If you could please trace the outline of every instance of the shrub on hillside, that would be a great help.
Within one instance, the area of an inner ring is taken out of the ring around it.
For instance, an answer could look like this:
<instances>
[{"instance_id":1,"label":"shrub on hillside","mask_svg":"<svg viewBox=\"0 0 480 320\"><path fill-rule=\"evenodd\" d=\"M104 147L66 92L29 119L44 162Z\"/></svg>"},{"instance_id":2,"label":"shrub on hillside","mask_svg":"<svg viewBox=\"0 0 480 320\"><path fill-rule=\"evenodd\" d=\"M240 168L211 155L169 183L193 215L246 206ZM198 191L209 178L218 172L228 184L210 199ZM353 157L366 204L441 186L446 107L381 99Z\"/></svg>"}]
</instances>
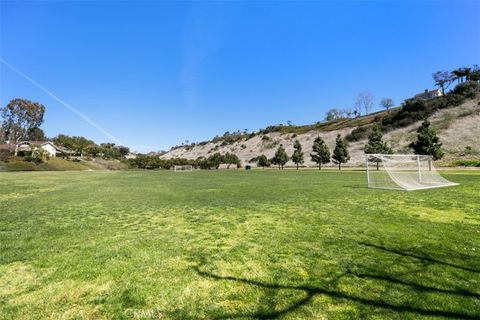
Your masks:
<instances>
[{"instance_id":1,"label":"shrub on hillside","mask_svg":"<svg viewBox=\"0 0 480 320\"><path fill-rule=\"evenodd\" d=\"M37 164L42 163L46 160L48 159L48 155L45 150L39 147L34 147L29 155L25 156L25 161L32 162Z\"/></svg>"},{"instance_id":2,"label":"shrub on hillside","mask_svg":"<svg viewBox=\"0 0 480 320\"><path fill-rule=\"evenodd\" d=\"M10 150L6 149L0 148L0 161L5 162L7 162L9 159L11 155L11 154Z\"/></svg>"},{"instance_id":3,"label":"shrub on hillside","mask_svg":"<svg viewBox=\"0 0 480 320\"><path fill-rule=\"evenodd\" d=\"M474 167L480 167L480 160L474 159L470 160L458 160L453 162L454 165L457 166Z\"/></svg>"},{"instance_id":4,"label":"shrub on hillside","mask_svg":"<svg viewBox=\"0 0 480 320\"><path fill-rule=\"evenodd\" d=\"M477 96L480 91L480 85L472 81L460 83L450 92L444 96L425 101L421 100L406 100L401 108L396 112L389 114L382 119L380 129L385 132L394 128L404 127L431 116L435 111L446 108L458 106L463 103L467 99L471 99Z\"/></svg>"},{"instance_id":5,"label":"shrub on hillside","mask_svg":"<svg viewBox=\"0 0 480 320\"><path fill-rule=\"evenodd\" d=\"M402 123L402 120L406 119L413 120L413 122L424 119L424 118L429 116L433 111L430 104L424 101L420 100L409 100L405 102L402 108L398 113L394 114L390 121L394 125L398 125ZM383 124L389 120L388 117L384 119Z\"/></svg>"},{"instance_id":6,"label":"shrub on hillside","mask_svg":"<svg viewBox=\"0 0 480 320\"><path fill-rule=\"evenodd\" d=\"M345 139L349 142L353 142L363 140L361 139L366 139L370 130L370 126L360 126L358 127L357 127L350 132L350 134L346 135Z\"/></svg>"},{"instance_id":7,"label":"shrub on hillside","mask_svg":"<svg viewBox=\"0 0 480 320\"><path fill-rule=\"evenodd\" d=\"M452 93L460 95L466 98L472 99L476 97L480 90L480 84L474 81L469 81L458 84L452 91Z\"/></svg>"}]
</instances>

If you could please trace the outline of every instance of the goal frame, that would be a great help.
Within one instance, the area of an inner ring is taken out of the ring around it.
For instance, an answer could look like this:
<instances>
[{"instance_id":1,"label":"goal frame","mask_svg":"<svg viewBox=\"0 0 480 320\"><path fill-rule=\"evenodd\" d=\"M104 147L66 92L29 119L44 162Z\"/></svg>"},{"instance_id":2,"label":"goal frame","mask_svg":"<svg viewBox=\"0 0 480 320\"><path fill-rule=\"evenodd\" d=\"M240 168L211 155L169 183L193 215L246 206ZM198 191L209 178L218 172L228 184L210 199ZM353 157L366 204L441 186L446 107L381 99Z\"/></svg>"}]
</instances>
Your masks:
<instances>
[{"instance_id":1,"label":"goal frame","mask_svg":"<svg viewBox=\"0 0 480 320\"><path fill-rule=\"evenodd\" d=\"M436 185L427 185L420 187L413 188L409 188L401 187L401 183L395 178L390 174L386 168L384 169L387 173L389 177L398 187L393 187L383 186L381 187L372 185L370 175L369 159L373 157L380 159L383 157L409 157L413 158L416 157L417 166L418 181L421 182L422 178L422 172L420 162L420 157L427 158L428 164L429 172L436 171L433 167L432 162L434 158L430 155L404 154L365 154L365 163L367 183L367 188L378 189L395 190L406 191L410 191L430 189L452 186L459 185L458 183L450 182L442 184Z\"/></svg>"},{"instance_id":2,"label":"goal frame","mask_svg":"<svg viewBox=\"0 0 480 320\"><path fill-rule=\"evenodd\" d=\"M193 166L191 165L174 165L173 170L175 172L192 172L193 170ZM181 168L185 168L185 167L188 169L179 169Z\"/></svg>"}]
</instances>

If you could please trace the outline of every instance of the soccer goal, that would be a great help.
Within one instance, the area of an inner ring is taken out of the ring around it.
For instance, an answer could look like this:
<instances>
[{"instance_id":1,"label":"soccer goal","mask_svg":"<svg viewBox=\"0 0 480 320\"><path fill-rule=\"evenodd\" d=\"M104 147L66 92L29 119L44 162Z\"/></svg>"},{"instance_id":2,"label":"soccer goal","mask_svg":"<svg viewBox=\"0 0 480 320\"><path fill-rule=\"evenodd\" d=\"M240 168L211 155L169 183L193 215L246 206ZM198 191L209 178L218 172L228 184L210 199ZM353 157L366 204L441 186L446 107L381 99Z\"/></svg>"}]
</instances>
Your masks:
<instances>
[{"instance_id":1,"label":"soccer goal","mask_svg":"<svg viewBox=\"0 0 480 320\"><path fill-rule=\"evenodd\" d=\"M191 165L175 165L174 167L174 171L177 172L192 172L193 170L193 166Z\"/></svg>"},{"instance_id":2,"label":"soccer goal","mask_svg":"<svg viewBox=\"0 0 480 320\"><path fill-rule=\"evenodd\" d=\"M454 183L445 179L435 170L431 156L423 155L403 155L381 154L367 154L365 158L366 162L366 171L368 187L373 188L404 190L408 191L458 185L458 183Z\"/></svg>"}]
</instances>

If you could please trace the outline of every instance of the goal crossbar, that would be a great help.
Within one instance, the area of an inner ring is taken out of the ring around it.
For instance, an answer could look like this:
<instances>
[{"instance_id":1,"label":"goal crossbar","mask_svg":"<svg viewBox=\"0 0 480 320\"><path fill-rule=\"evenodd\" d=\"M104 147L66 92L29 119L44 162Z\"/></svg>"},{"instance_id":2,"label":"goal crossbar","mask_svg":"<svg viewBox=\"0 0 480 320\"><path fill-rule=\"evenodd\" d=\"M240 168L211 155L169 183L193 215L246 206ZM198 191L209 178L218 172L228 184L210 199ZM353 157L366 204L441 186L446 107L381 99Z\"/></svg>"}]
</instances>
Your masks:
<instances>
[{"instance_id":1,"label":"goal crossbar","mask_svg":"<svg viewBox=\"0 0 480 320\"><path fill-rule=\"evenodd\" d=\"M366 154L365 156L367 183L369 188L374 188L398 190L405 190L409 191L414 190L427 189L459 185L444 178L434 169L432 156L426 155L390 154ZM371 162L375 163L375 167L371 167Z\"/></svg>"}]
</instances>

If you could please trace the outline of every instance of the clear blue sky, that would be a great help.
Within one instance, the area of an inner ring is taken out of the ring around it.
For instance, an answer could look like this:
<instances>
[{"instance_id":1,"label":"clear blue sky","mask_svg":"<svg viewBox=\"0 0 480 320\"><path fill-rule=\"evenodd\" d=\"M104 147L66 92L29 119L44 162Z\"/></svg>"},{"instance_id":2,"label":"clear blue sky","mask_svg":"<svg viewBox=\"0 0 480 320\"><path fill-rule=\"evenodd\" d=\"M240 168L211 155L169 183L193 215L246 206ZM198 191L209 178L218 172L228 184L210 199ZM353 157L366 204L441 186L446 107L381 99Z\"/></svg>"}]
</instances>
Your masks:
<instances>
[{"instance_id":1,"label":"clear blue sky","mask_svg":"<svg viewBox=\"0 0 480 320\"><path fill-rule=\"evenodd\" d=\"M229 3L209 2L36 2L0 1L0 57L42 85L63 100L93 120L127 146L139 151L167 149L186 140L193 141L205 140L229 130L246 129L253 130L290 120L295 124L311 123L322 119L329 108L351 108L358 92L367 90L373 93L377 102L383 97L392 97L396 103L426 88L433 88L431 74L435 71L480 63L480 2L413 2L233 2ZM99 143L110 139L57 101L4 65L0 63L0 105L5 106L10 99L19 97L41 102L47 109L43 128L51 138L59 133L87 136Z\"/></svg>"}]
</instances>

